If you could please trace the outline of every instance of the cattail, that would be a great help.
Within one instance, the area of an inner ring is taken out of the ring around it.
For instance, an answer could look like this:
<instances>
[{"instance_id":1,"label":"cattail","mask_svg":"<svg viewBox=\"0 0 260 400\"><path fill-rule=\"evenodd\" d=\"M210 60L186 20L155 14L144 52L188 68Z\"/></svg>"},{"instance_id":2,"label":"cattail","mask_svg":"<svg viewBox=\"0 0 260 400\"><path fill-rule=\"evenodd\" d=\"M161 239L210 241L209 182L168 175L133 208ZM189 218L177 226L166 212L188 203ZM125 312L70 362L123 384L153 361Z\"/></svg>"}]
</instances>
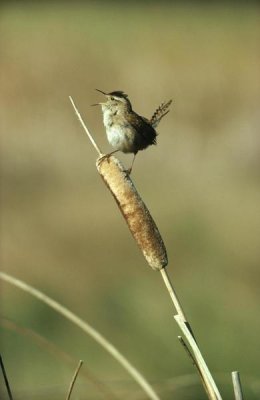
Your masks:
<instances>
[{"instance_id":1,"label":"cattail","mask_svg":"<svg viewBox=\"0 0 260 400\"><path fill-rule=\"evenodd\" d=\"M184 334L190 346L190 350L181 336L179 338L191 357L193 363L196 367L203 382L204 387L210 400L222 400L220 393L202 356L189 323L185 315L169 276L166 267L168 262L166 250L162 239L158 229L149 211L143 202L129 176L125 171L121 163L114 157L110 155L103 155L83 121L71 97L69 98L81 123L92 144L98 153L99 157L96 164L99 173L113 195L127 223L134 238L137 242L151 268L155 270L159 270L177 312L175 316L176 321ZM162 103L151 118L150 122L155 126L168 111L171 100L167 103ZM143 386L152 399L158 399L157 395L144 384Z\"/></svg>"},{"instance_id":2,"label":"cattail","mask_svg":"<svg viewBox=\"0 0 260 400\"><path fill-rule=\"evenodd\" d=\"M112 156L107 157L98 157L96 165L99 173L117 202L118 206L126 221L133 236L143 253L150 267L155 270L161 270L168 264L166 249L158 229L149 211L141 198L128 174L125 172L123 167L119 160Z\"/></svg>"}]
</instances>

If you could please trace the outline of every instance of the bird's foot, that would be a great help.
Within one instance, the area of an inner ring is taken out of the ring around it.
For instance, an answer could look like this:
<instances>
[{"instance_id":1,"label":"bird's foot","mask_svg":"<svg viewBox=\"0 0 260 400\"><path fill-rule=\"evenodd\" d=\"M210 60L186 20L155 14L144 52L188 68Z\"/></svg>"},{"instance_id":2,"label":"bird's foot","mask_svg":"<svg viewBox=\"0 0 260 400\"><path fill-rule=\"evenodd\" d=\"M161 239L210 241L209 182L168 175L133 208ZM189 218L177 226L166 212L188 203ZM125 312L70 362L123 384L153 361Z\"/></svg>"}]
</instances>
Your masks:
<instances>
[{"instance_id":1,"label":"bird's foot","mask_svg":"<svg viewBox=\"0 0 260 400\"><path fill-rule=\"evenodd\" d=\"M123 172L127 175L130 176L130 175L132 171L132 167L131 167L127 169L126 168Z\"/></svg>"},{"instance_id":2,"label":"bird's foot","mask_svg":"<svg viewBox=\"0 0 260 400\"><path fill-rule=\"evenodd\" d=\"M103 160L108 159L115 153L119 151L120 150L115 150L115 151L105 154L101 155L98 159L98 165L100 165L100 164ZM126 175L130 176L130 175L132 171L133 164L135 159L135 154L130 168L126 169L123 170L123 171Z\"/></svg>"},{"instance_id":3,"label":"bird's foot","mask_svg":"<svg viewBox=\"0 0 260 400\"><path fill-rule=\"evenodd\" d=\"M101 155L98 160L98 164L100 164L103 160L108 159L112 156L110 155L112 155L118 151L114 151L106 154Z\"/></svg>"}]
</instances>

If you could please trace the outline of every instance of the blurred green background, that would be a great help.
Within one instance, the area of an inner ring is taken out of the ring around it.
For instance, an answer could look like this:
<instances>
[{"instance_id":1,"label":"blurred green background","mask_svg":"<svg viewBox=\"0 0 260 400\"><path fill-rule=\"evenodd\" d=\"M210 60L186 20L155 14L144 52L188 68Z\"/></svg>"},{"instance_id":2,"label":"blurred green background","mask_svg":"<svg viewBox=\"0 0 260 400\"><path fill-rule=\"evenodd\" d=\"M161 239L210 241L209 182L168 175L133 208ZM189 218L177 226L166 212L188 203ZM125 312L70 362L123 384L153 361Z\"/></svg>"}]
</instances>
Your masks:
<instances>
[{"instance_id":1,"label":"blurred green background","mask_svg":"<svg viewBox=\"0 0 260 400\"><path fill-rule=\"evenodd\" d=\"M101 149L105 152L112 150L106 140L100 109L89 107L102 99L96 88L109 91L121 89L128 93L135 111L149 118L160 102L173 98L172 110L159 126L158 146L139 153L131 176L158 225L168 250L169 264L168 269L208 364L225 398L233 399L230 372L240 370L247 400L260 397L259 319L260 247L259 189L260 167L259 103L260 99L260 15L258 5L192 3L110 2L61 3L43 2L8 2L2 5L0 18L1 70L0 111L1 125L1 269L36 287L66 306L91 324L113 343L150 381L162 399L206 399L193 366L178 342L179 329L173 319L174 311L159 274L149 268L131 236L114 202L95 169L96 154L83 131L69 102L68 95L72 96ZM144 399L145 395L120 366L91 339L41 303L6 283L1 283L2 300L1 315L13 322L2 323L1 334L2 353L15 399L63 399L78 361L83 358L87 370L101 383L89 383L80 375L75 389L74 398L90 399L109 398L102 390L112 390L111 398ZM41 335L75 359L71 364L38 345L29 332L21 331L22 327ZM131 156L118 154L126 166L131 165Z\"/></svg>"}]
</instances>

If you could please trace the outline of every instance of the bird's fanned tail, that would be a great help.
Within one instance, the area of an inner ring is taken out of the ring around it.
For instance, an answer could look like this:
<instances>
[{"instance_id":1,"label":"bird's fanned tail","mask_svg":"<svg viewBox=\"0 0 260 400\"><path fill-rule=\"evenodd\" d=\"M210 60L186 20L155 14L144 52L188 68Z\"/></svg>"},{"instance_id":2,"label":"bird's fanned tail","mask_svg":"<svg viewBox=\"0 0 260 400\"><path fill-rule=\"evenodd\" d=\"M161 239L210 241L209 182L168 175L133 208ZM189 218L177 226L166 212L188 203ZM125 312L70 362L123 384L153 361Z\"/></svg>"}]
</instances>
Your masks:
<instances>
[{"instance_id":1,"label":"bird's fanned tail","mask_svg":"<svg viewBox=\"0 0 260 400\"><path fill-rule=\"evenodd\" d=\"M169 111L169 107L172 102L172 100L167 101L169 102L163 102L156 110L152 116L150 120L150 124L154 127L152 128L156 128L161 120Z\"/></svg>"}]
</instances>

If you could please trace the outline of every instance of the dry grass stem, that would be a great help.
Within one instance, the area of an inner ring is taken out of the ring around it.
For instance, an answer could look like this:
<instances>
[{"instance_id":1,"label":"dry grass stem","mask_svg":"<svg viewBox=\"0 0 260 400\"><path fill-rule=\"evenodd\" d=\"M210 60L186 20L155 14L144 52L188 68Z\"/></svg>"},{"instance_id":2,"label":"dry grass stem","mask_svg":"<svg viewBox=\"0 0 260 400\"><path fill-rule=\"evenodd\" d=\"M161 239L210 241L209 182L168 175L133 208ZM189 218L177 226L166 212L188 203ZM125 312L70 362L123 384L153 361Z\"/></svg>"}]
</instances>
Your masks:
<instances>
[{"instance_id":1,"label":"dry grass stem","mask_svg":"<svg viewBox=\"0 0 260 400\"><path fill-rule=\"evenodd\" d=\"M173 286L167 271L167 269L164 269L160 271L164 282L176 310L178 315L181 316L184 321L187 322L187 320L181 305L176 292Z\"/></svg>"},{"instance_id":2,"label":"dry grass stem","mask_svg":"<svg viewBox=\"0 0 260 400\"><path fill-rule=\"evenodd\" d=\"M43 302L80 328L81 329L90 336L119 362L125 370L126 370L145 392L149 399L159 400L159 398L150 385L135 367L106 339L97 331L91 326L76 315L60 304L35 288L22 281L15 278L3 272L0 272L0 278L5 281L12 285L17 287Z\"/></svg>"},{"instance_id":3,"label":"dry grass stem","mask_svg":"<svg viewBox=\"0 0 260 400\"><path fill-rule=\"evenodd\" d=\"M211 374L201 353L192 333L187 325L186 321L184 321L182 317L178 315L173 316L184 334L193 352L194 357L201 372L201 376L202 376L206 387L208 395L211 400L222 400L222 398Z\"/></svg>"},{"instance_id":4,"label":"dry grass stem","mask_svg":"<svg viewBox=\"0 0 260 400\"><path fill-rule=\"evenodd\" d=\"M237 371L233 371L232 374L232 381L234 390L235 400L243 400L243 394L242 389L239 372Z\"/></svg>"},{"instance_id":5,"label":"dry grass stem","mask_svg":"<svg viewBox=\"0 0 260 400\"><path fill-rule=\"evenodd\" d=\"M158 229L148 209L142 200L129 176L125 171L121 163L113 156L102 157L97 160L97 169L105 183L114 197L120 210L124 217L133 236L143 253L146 260L151 268L155 270L160 270L164 268L168 262L166 249Z\"/></svg>"},{"instance_id":6,"label":"dry grass stem","mask_svg":"<svg viewBox=\"0 0 260 400\"><path fill-rule=\"evenodd\" d=\"M178 338L181 344L188 355L192 361L192 362L196 368L197 368L199 373L200 373L200 371L196 360L194 356L189 348L186 343L182 336L178 336Z\"/></svg>"},{"instance_id":7,"label":"dry grass stem","mask_svg":"<svg viewBox=\"0 0 260 400\"><path fill-rule=\"evenodd\" d=\"M0 354L0 364L4 380L8 395L9 399L9 400L13 400L11 389L9 383L5 369L2 357Z\"/></svg>"},{"instance_id":8,"label":"dry grass stem","mask_svg":"<svg viewBox=\"0 0 260 400\"><path fill-rule=\"evenodd\" d=\"M90 133L83 120L78 110L75 105L73 100L71 96L69 96L69 98L71 102L76 114L88 137L94 147L99 155L103 154L102 153L100 149L96 143L94 139Z\"/></svg>"},{"instance_id":9,"label":"dry grass stem","mask_svg":"<svg viewBox=\"0 0 260 400\"><path fill-rule=\"evenodd\" d=\"M76 369L70 384L68 392L66 399L66 400L70 400L71 394L76 381L78 375L81 367L83 363L83 362L84 361L80 360L78 365Z\"/></svg>"},{"instance_id":10,"label":"dry grass stem","mask_svg":"<svg viewBox=\"0 0 260 400\"><path fill-rule=\"evenodd\" d=\"M211 393L208 392L208 389L203 376L200 368L196 359L184 340L181 336L178 336L178 338L184 349L192 361L193 365L195 366L200 378L205 391L206 391L207 394L209 399L211 399Z\"/></svg>"}]
</instances>

